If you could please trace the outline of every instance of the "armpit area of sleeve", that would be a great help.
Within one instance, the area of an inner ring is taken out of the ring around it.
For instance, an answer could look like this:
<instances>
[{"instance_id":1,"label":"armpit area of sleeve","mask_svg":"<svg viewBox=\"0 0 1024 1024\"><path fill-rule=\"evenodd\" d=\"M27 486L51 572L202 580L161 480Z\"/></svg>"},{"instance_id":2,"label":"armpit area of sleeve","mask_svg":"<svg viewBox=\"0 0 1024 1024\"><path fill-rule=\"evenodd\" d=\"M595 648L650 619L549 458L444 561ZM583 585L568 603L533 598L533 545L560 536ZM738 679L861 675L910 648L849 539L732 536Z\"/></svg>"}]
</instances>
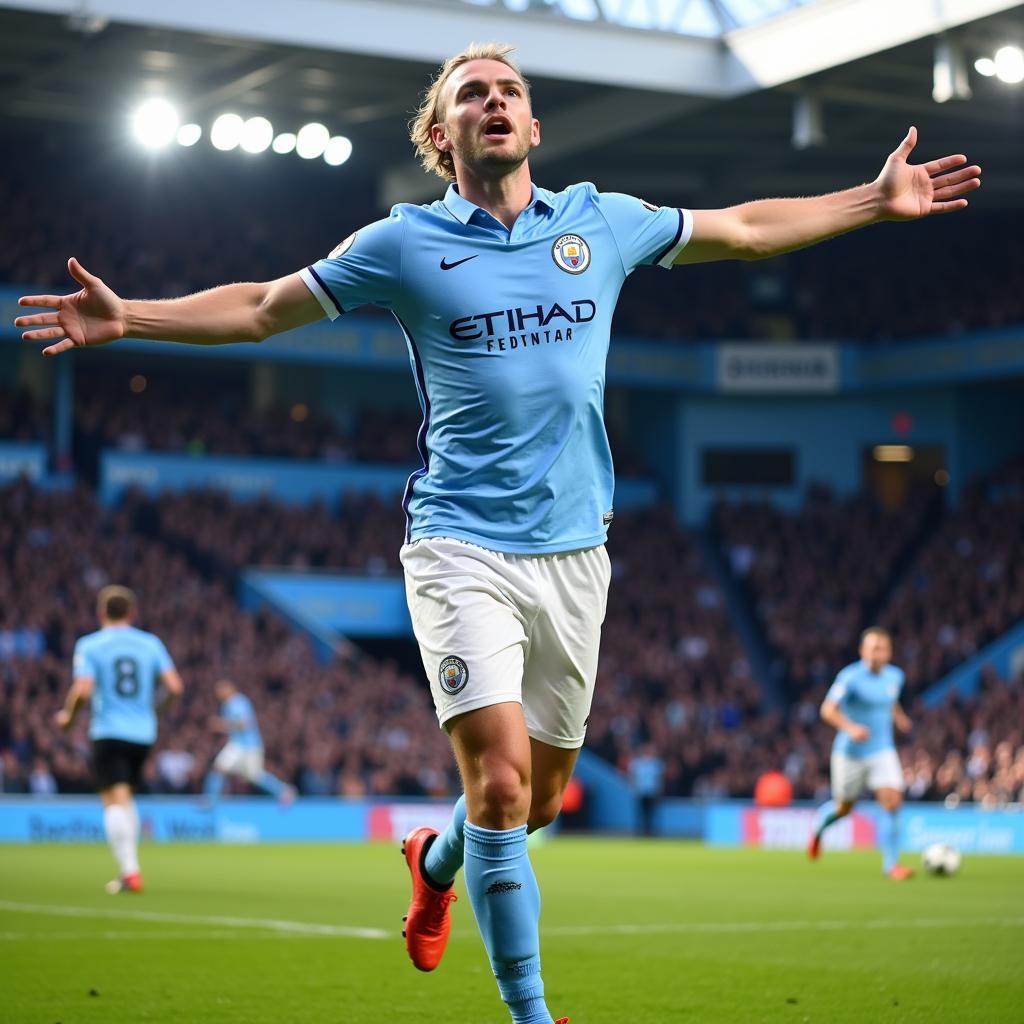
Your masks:
<instances>
[{"instance_id":1,"label":"armpit area of sleeve","mask_svg":"<svg viewBox=\"0 0 1024 1024\"><path fill-rule=\"evenodd\" d=\"M670 244L658 257L654 262L657 265L670 270L677 257L687 245L692 235L693 229L693 216L690 210L680 208L678 212L679 216L679 224L677 234Z\"/></svg>"},{"instance_id":2,"label":"armpit area of sleeve","mask_svg":"<svg viewBox=\"0 0 1024 1024\"><path fill-rule=\"evenodd\" d=\"M344 309L331 292L328 286L311 265L300 270L299 275L311 292L317 299L327 316L332 320L344 313Z\"/></svg>"}]
</instances>

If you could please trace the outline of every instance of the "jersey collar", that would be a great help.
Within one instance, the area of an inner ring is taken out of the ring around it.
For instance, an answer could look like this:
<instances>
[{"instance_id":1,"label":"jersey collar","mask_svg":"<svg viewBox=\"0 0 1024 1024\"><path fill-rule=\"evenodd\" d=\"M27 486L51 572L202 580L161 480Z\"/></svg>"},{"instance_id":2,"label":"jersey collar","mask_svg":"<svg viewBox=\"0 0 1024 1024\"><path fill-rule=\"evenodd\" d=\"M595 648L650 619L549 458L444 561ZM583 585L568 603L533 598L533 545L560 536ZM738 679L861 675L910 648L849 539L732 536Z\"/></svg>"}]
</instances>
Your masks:
<instances>
[{"instance_id":1,"label":"jersey collar","mask_svg":"<svg viewBox=\"0 0 1024 1024\"><path fill-rule=\"evenodd\" d=\"M448 186L443 202L448 211L459 221L464 224L468 224L476 211L489 216L486 211L461 196L455 183ZM543 206L551 210L555 209L554 194L531 183L531 201L525 210L529 210L539 205Z\"/></svg>"}]
</instances>

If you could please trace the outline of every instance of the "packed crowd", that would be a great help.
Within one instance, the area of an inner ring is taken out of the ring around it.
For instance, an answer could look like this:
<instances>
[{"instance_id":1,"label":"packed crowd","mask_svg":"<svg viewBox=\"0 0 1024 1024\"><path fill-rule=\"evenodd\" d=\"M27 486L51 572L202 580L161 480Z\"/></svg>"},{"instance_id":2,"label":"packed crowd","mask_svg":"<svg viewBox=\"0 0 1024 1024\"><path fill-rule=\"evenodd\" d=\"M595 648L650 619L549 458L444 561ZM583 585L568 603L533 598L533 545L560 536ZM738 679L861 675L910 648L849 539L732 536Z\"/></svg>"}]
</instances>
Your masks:
<instances>
[{"instance_id":1,"label":"packed crowd","mask_svg":"<svg viewBox=\"0 0 1024 1024\"><path fill-rule=\"evenodd\" d=\"M5 790L78 791L89 788L84 725L64 737L51 719L68 684L68 664L75 637L92 630L95 591L109 580L129 581L139 594L143 626L163 636L188 684L187 696L164 720L146 784L153 792L197 792L221 740L208 726L216 708L212 692L216 678L233 677L254 703L265 733L270 767L306 794L447 793L457 788L452 761L420 676L386 659L336 657L327 665L317 663L307 643L270 614L243 614L232 596L237 570L252 563L395 572L402 533L401 511L375 499L348 499L334 512L319 506L297 510L270 502L238 503L217 494L167 495L156 501L132 494L115 510L102 509L88 489L52 495L19 483L0 492L0 637L25 629L42 637L43 654L23 653L0 658L0 784ZM826 608L808 631L831 634L849 628L853 635L826 651L796 652L810 667L787 713L766 713L742 647L729 622L722 591L705 570L699 549L665 507L618 514L609 544L613 575L595 700L587 746L628 773L639 752L660 764L660 792L706 798L750 795L762 772L782 769L792 779L796 796L820 798L826 789L832 731L819 721L818 708L836 667L854 656L857 629ZM1024 784L1024 680L1012 685L989 676L978 697L931 710L908 697L915 732L902 744L909 791L916 797L1002 802L1021 797ZM820 492L811 498L805 525L822 529L835 500ZM989 494L1019 502L1021 480L1014 470L992 482ZM843 518L870 537L872 513L851 502ZM898 637L898 662L906 660Z\"/></svg>"},{"instance_id":2,"label":"packed crowd","mask_svg":"<svg viewBox=\"0 0 1024 1024\"><path fill-rule=\"evenodd\" d=\"M149 762L147 785L156 792L196 792L222 740L208 725L217 710L212 686L219 677L231 677L254 702L266 740L270 769L298 784L303 793L446 793L455 785L450 753L435 720L425 686L391 661L365 657L318 664L307 642L270 614L252 616L240 610L223 575L200 572L186 555L147 529L139 505L129 502L116 511L102 510L89 490L51 494L20 484L0 490L0 634L17 629L38 631L45 641L42 657L15 656L0 660L0 747L4 789L80 791L90 788L84 719L66 736L52 722L68 685L70 659L76 637L95 630L94 603L97 589L111 581L130 583L140 597L140 626L162 636L186 682L186 695L166 716L154 757Z\"/></svg>"},{"instance_id":3,"label":"packed crowd","mask_svg":"<svg viewBox=\"0 0 1024 1024\"><path fill-rule=\"evenodd\" d=\"M955 512L947 517L919 551L908 572L892 594L882 616L882 622L893 631L900 663L907 675L907 691L914 694L965 660L1024 617L1024 458L1009 465L985 480L977 481L962 494Z\"/></svg>"},{"instance_id":4,"label":"packed crowd","mask_svg":"<svg viewBox=\"0 0 1024 1024\"><path fill-rule=\"evenodd\" d=\"M215 175L161 173L142 180L128 162L90 171L88 164L55 187L49 172L26 157L0 181L0 281L49 289L67 286L66 259L72 252L122 294L151 297L179 295L228 281L272 279L294 271L329 252L340 239L373 217L374 201L370 187L361 184L342 207L333 181L295 166L286 206L274 201L281 188L281 167L254 163L232 177L230 190L218 186ZM615 325L621 334L668 340L774 338L883 340L1013 324L1024 321L1024 293L1013 284L1024 276L1024 260L1012 222L998 215L979 212L957 221L881 227L766 263L709 265L676 271L671 282L659 271L634 275L624 290ZM947 244L954 233L958 251L972 253L971 259L921 265L920 252Z\"/></svg>"},{"instance_id":5,"label":"packed crowd","mask_svg":"<svg viewBox=\"0 0 1024 1024\"><path fill-rule=\"evenodd\" d=\"M416 410L399 411L364 408L356 414L349 430L300 401L256 410L249 400L242 378L214 379L193 376L184 382L179 376L152 371L148 376L110 370L80 374L76 382L74 418L78 447L85 449L113 448L122 451L157 451L198 455L208 454L276 457L337 463L359 461L413 465L418 462L415 440L422 417Z\"/></svg>"},{"instance_id":6,"label":"packed crowd","mask_svg":"<svg viewBox=\"0 0 1024 1024\"><path fill-rule=\"evenodd\" d=\"M712 518L717 539L759 619L765 639L774 655L773 670L789 697L795 699L808 688L830 679L857 648L858 636L891 583L893 567L921 529L932 497L926 492L915 493L897 513L887 513L867 494L841 499L822 487L813 487L797 512L788 512L768 503L719 503Z\"/></svg>"}]
</instances>

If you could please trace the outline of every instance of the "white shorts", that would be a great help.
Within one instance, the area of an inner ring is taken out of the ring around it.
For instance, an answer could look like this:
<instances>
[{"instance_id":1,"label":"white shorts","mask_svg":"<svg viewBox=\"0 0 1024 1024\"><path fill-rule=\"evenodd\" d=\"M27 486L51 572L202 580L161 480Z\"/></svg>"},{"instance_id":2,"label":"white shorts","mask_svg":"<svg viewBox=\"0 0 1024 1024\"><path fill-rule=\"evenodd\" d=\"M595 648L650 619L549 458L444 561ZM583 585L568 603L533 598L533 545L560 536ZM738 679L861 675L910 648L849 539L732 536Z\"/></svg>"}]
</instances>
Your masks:
<instances>
[{"instance_id":1,"label":"white shorts","mask_svg":"<svg viewBox=\"0 0 1024 1024\"><path fill-rule=\"evenodd\" d=\"M216 757L213 766L215 771L244 778L251 782L255 782L262 774L264 765L264 752L262 748L246 748L233 741L229 741Z\"/></svg>"},{"instance_id":2,"label":"white shorts","mask_svg":"<svg viewBox=\"0 0 1024 1024\"><path fill-rule=\"evenodd\" d=\"M606 609L611 564L604 546L550 555L519 555L495 552L463 541L447 538L425 538L401 548L409 609L440 724L468 711L505 702L521 703L530 737L559 748L574 749L583 745L596 677L601 627Z\"/></svg>"},{"instance_id":3,"label":"white shorts","mask_svg":"<svg viewBox=\"0 0 1024 1024\"><path fill-rule=\"evenodd\" d=\"M864 758L855 758L842 754L833 754L830 762L832 797L841 801L853 801L859 798L865 789L875 792L883 788L893 789L903 793L904 787L903 771L898 755L894 749L887 749Z\"/></svg>"}]
</instances>

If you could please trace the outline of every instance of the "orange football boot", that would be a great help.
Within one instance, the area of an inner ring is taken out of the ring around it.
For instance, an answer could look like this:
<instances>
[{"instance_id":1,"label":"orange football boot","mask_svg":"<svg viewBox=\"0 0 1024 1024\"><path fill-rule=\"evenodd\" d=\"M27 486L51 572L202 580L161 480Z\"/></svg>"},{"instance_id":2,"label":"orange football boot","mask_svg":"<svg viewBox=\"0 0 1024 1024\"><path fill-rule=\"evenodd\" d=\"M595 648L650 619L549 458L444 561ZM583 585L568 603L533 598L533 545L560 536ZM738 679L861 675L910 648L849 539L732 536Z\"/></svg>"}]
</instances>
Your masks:
<instances>
[{"instance_id":1,"label":"orange football boot","mask_svg":"<svg viewBox=\"0 0 1024 1024\"><path fill-rule=\"evenodd\" d=\"M899 881L907 880L915 876L912 869L901 864L897 864L887 873L889 878Z\"/></svg>"},{"instance_id":2,"label":"orange football boot","mask_svg":"<svg viewBox=\"0 0 1024 1024\"><path fill-rule=\"evenodd\" d=\"M451 883L446 889L439 889L428 881L423 865L423 857L430 844L439 833L434 828L420 827L410 832L403 841L402 851L412 878L412 899L405 920L404 936L408 954L416 968L425 972L433 971L439 964L446 948L451 928L450 906L457 898Z\"/></svg>"},{"instance_id":3,"label":"orange football boot","mask_svg":"<svg viewBox=\"0 0 1024 1024\"><path fill-rule=\"evenodd\" d=\"M125 892L137 893L141 893L143 889L142 876L137 872L132 874L123 876L107 883L105 887L107 894L114 895Z\"/></svg>"},{"instance_id":4,"label":"orange football boot","mask_svg":"<svg viewBox=\"0 0 1024 1024\"><path fill-rule=\"evenodd\" d=\"M812 834L807 849L807 854L810 860L815 860L819 858L821 850L821 836L816 832Z\"/></svg>"}]
</instances>

